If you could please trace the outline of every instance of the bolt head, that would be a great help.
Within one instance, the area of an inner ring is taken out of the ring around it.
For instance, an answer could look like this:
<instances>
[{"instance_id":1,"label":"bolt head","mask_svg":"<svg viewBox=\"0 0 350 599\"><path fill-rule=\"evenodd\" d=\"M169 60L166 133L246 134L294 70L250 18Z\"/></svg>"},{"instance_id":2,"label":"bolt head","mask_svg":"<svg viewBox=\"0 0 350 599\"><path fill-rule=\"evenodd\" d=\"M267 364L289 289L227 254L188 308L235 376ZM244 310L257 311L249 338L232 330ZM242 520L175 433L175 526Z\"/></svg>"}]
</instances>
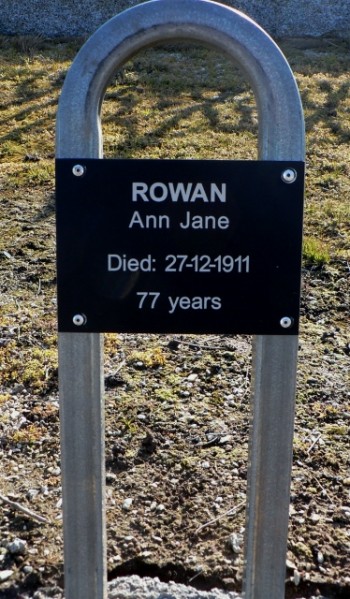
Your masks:
<instances>
[{"instance_id":1,"label":"bolt head","mask_svg":"<svg viewBox=\"0 0 350 599\"><path fill-rule=\"evenodd\" d=\"M75 315L74 315L72 320L74 325L79 327L85 324L86 322L86 316L83 314L77 314Z\"/></svg>"},{"instance_id":2,"label":"bolt head","mask_svg":"<svg viewBox=\"0 0 350 599\"><path fill-rule=\"evenodd\" d=\"M293 324L293 320L291 317L285 316L286 317L282 317L280 321L280 326L285 329L286 329L290 328Z\"/></svg>"},{"instance_id":3,"label":"bolt head","mask_svg":"<svg viewBox=\"0 0 350 599\"><path fill-rule=\"evenodd\" d=\"M285 183L290 184L295 182L297 178L297 174L296 170L292 168L288 168L282 172L282 179Z\"/></svg>"},{"instance_id":4,"label":"bolt head","mask_svg":"<svg viewBox=\"0 0 350 599\"><path fill-rule=\"evenodd\" d=\"M83 165L77 164L73 166L72 171L74 176L80 177L84 175L85 173L85 168Z\"/></svg>"}]
</instances>

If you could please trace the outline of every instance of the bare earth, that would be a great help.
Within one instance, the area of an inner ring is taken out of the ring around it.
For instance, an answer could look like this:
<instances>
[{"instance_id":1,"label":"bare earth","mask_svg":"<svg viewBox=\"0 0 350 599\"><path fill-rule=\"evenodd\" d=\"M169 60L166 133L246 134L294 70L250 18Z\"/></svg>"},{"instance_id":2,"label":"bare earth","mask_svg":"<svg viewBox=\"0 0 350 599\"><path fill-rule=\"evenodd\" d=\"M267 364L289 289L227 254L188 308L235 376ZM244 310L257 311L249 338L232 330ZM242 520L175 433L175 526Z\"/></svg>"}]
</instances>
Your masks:
<instances>
[{"instance_id":1,"label":"bare earth","mask_svg":"<svg viewBox=\"0 0 350 599\"><path fill-rule=\"evenodd\" d=\"M200 589L219 588L239 592L242 584L244 514L248 458L251 340L243 337L221 336L107 335L105 339L106 431L106 488L109 579L131 573L184 583ZM16 160L3 157L0 216L0 455L0 598L27 599L43 587L51 597L61 597L63 585L63 556L56 339L54 198L52 172L46 180L44 170L35 170L43 157L27 150L24 137ZM349 379L350 344L349 327L349 263L335 251L322 265L304 263L301 326L289 538L286 568L286 597L291 598L323 595L330 599L350 598L350 485L349 456L350 404ZM340 234L335 220L325 234L346 246L345 226ZM53 162L53 123L44 132L51 145L44 160ZM17 127L26 115L18 99ZM334 132L345 145L346 125ZM309 167L311 174L318 169L316 157ZM313 228L311 210L307 227ZM8 99L16 107L16 98Z\"/></svg>"},{"instance_id":2,"label":"bare earth","mask_svg":"<svg viewBox=\"0 0 350 599\"><path fill-rule=\"evenodd\" d=\"M107 337L106 386L106 419L108 568L110 578L135 573L188 583L201 589L215 587L239 591L242 577L242 540L246 483L249 417L250 339L225 336L190 337L111 335ZM303 327L300 343L299 382L296 417L293 479L290 510L290 529L287 567L288 597L300 596L301 589L306 596L317 588L331 597L346 597L350 590L349 547L350 500L349 453L349 398L348 383L349 339L342 325L347 291L346 272L341 278L329 267L323 271L304 274ZM20 382L0 390L9 396L2 406L1 433L1 491L4 496L44 517L45 523L3 501L1 525L1 570L12 570L12 576L2 584L1 597L18 597L41 586L62 586L62 551L57 373L48 369L45 395L33 394ZM19 323L2 327L1 344L10 346L12 338L24 336L23 345L29 342ZM31 322L31 342L45 348L47 342L38 322ZM54 305L47 307L45 298L40 293L35 298L45 316L54 318ZM11 543L16 537L26 542L23 551L11 551ZM38 261L36 268L45 269Z\"/></svg>"}]
</instances>

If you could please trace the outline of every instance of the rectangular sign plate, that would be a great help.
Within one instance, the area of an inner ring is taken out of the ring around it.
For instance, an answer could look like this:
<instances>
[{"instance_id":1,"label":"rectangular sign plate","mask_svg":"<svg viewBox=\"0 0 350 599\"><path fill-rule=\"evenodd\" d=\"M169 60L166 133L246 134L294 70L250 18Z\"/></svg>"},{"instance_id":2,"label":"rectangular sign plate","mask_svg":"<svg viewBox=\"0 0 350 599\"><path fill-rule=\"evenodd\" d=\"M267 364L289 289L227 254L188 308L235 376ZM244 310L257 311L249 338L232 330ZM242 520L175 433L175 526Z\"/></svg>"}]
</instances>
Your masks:
<instances>
[{"instance_id":1,"label":"rectangular sign plate","mask_svg":"<svg viewBox=\"0 0 350 599\"><path fill-rule=\"evenodd\" d=\"M298 334L299 313L304 167L302 162L259 161L58 159L56 163L57 201L58 323L60 332L200 333L253 334Z\"/></svg>"}]
</instances>

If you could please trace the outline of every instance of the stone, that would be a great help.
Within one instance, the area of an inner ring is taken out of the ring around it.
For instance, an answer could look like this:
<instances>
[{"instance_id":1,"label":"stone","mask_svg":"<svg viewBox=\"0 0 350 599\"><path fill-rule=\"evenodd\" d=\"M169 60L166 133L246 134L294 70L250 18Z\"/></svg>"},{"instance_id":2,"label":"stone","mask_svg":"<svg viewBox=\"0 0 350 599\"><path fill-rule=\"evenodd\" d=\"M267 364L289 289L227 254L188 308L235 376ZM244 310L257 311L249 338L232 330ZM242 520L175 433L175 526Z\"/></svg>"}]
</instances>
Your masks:
<instances>
[{"instance_id":1,"label":"stone","mask_svg":"<svg viewBox=\"0 0 350 599\"><path fill-rule=\"evenodd\" d=\"M241 534L236 533L232 533L229 538L229 543L230 547L235 554L237 554L241 552L244 539L243 535Z\"/></svg>"},{"instance_id":2,"label":"stone","mask_svg":"<svg viewBox=\"0 0 350 599\"><path fill-rule=\"evenodd\" d=\"M128 510L130 509L133 502L133 499L131 498L127 498L123 503L122 507L124 510Z\"/></svg>"},{"instance_id":3,"label":"stone","mask_svg":"<svg viewBox=\"0 0 350 599\"><path fill-rule=\"evenodd\" d=\"M13 574L13 570L2 570L4 571L0 571L0 582L4 582L10 578Z\"/></svg>"},{"instance_id":4,"label":"stone","mask_svg":"<svg viewBox=\"0 0 350 599\"><path fill-rule=\"evenodd\" d=\"M24 540L17 538L15 538L12 542L8 543L7 548L8 551L13 555L22 555L26 553L27 547L27 542Z\"/></svg>"}]
</instances>

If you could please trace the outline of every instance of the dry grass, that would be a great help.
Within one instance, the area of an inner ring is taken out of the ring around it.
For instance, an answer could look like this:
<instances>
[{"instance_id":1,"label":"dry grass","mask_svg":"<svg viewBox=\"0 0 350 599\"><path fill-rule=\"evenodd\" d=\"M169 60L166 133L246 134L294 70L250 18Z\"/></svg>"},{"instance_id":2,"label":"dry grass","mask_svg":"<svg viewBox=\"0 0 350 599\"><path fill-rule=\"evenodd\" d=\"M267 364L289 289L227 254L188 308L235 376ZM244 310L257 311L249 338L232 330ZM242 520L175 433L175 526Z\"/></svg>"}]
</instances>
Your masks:
<instances>
[{"instance_id":1,"label":"dry grass","mask_svg":"<svg viewBox=\"0 0 350 599\"><path fill-rule=\"evenodd\" d=\"M39 508L56 516L59 511L58 440L54 186L54 127L58 97L67 70L82 41L47 41L40 38L0 38L1 115L0 120L0 429L4 451L3 485L6 493L46 483L51 493L38 502ZM289 556L302 568L312 565L312 576L320 576L319 564L313 555L317 542L325 553L327 569L323 579L343 582L348 575L348 539L338 520L333 527L334 505L347 501L348 426L341 417L348 412L348 293L350 230L350 183L349 144L350 138L349 45L336 39L316 42L284 42L282 46L296 74L304 104L307 132L307 154L303 310L295 446L294 504L296 511L292 517ZM248 429L249 361L235 338L233 348L221 346L233 340L203 340L200 347L194 338L183 339L178 352L171 351L164 340L154 335L141 337L105 335L107 403L106 442L111 454L109 468L119 468L118 479L132 485L123 469L152 449L140 413L154 428L155 439L161 446L153 472L139 475L139 495L143 498L146 484L160 476L183 477L184 497L192 493L188 480L192 471L195 500L215 488L195 486L203 475L201 452L189 452L189 422L195 421L202 433L227 416L225 427L232 418L233 445L228 456L225 474L232 473L231 460L238 461L243 473L237 478L243 489L247 443L241 441ZM103 126L106 156L181 158L255 158L257 153L257 119L254 98L238 72L220 55L201 48L168 47L148 50L135 58L110 83L103 106ZM34 565L50 577L50 569L60 563L60 539L51 528L38 533L38 556ZM121 545L119 526L132 527L122 513L112 535L108 568L116 567L116 546ZM311 500L328 514L315 540L314 529L307 516ZM204 538L190 550L202 552L206 567L213 570L216 565L210 538L206 547ZM215 468L225 468L221 446L205 456L215 459ZM176 521L176 538L184 534L185 524ZM11 514L4 523L3 538L13 524ZM235 413L226 402L235 389ZM36 450L46 467L36 469ZM27 478L9 476L21 467ZM23 426L13 426L25 409ZM176 545L170 547L171 560L178 557ZM199 375L193 384L185 378L194 372ZM118 520L115 504L108 514ZM193 516L198 517L198 504L193 506ZM151 486L148 495L153 498L156 487ZM145 543L145 531L141 529L141 543ZM301 524L301 514L305 512L306 524ZM169 501L166 493L160 503ZM184 553L189 552L186 539ZM161 445L171 439L172 445Z\"/></svg>"}]
</instances>

